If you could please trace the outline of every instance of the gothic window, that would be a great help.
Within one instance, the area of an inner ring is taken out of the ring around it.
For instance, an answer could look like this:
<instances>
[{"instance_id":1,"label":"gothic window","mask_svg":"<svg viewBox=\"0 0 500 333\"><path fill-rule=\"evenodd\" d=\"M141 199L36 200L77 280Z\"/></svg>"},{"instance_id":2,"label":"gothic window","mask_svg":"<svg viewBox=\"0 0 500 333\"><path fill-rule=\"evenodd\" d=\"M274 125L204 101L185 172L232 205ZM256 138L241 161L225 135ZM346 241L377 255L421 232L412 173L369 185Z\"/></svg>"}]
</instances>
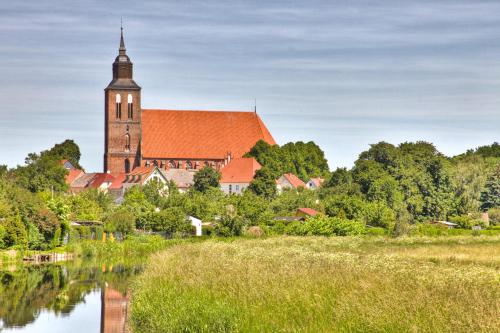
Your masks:
<instances>
[{"instance_id":1,"label":"gothic window","mask_svg":"<svg viewBox=\"0 0 500 333\"><path fill-rule=\"evenodd\" d=\"M128 119L132 119L133 117L133 98L131 94L128 94Z\"/></svg>"},{"instance_id":2,"label":"gothic window","mask_svg":"<svg viewBox=\"0 0 500 333\"><path fill-rule=\"evenodd\" d=\"M116 117L117 119L121 119L121 96L122 95L118 94L116 96L116 109L115 107L116 113Z\"/></svg>"},{"instance_id":3,"label":"gothic window","mask_svg":"<svg viewBox=\"0 0 500 333\"><path fill-rule=\"evenodd\" d=\"M154 160L153 163L154 166L158 166L158 161L156 160Z\"/></svg>"},{"instance_id":4,"label":"gothic window","mask_svg":"<svg viewBox=\"0 0 500 333\"><path fill-rule=\"evenodd\" d=\"M209 167L210 165L208 161L205 161L204 164L205 167Z\"/></svg>"},{"instance_id":5,"label":"gothic window","mask_svg":"<svg viewBox=\"0 0 500 333\"><path fill-rule=\"evenodd\" d=\"M192 162L188 160L187 162L186 160L186 169L192 169L193 168L192 163Z\"/></svg>"},{"instance_id":6,"label":"gothic window","mask_svg":"<svg viewBox=\"0 0 500 333\"><path fill-rule=\"evenodd\" d=\"M130 171L130 163L129 159L125 159L125 163L124 161L125 167L125 173L129 173Z\"/></svg>"},{"instance_id":7,"label":"gothic window","mask_svg":"<svg viewBox=\"0 0 500 333\"><path fill-rule=\"evenodd\" d=\"M126 150L130 150L130 135L127 133L125 136L125 148Z\"/></svg>"},{"instance_id":8,"label":"gothic window","mask_svg":"<svg viewBox=\"0 0 500 333\"><path fill-rule=\"evenodd\" d=\"M176 168L176 165L174 160L170 160L169 163L169 168Z\"/></svg>"}]
</instances>

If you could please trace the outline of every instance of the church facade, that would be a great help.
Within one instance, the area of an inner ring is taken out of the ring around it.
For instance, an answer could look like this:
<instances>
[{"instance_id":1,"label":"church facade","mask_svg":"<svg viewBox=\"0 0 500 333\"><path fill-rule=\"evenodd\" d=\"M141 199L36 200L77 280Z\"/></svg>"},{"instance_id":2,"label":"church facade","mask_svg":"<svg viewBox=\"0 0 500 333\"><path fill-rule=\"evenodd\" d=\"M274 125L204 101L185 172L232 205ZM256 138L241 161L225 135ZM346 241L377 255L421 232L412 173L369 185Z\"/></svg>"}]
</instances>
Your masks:
<instances>
[{"instance_id":1,"label":"church facade","mask_svg":"<svg viewBox=\"0 0 500 333\"><path fill-rule=\"evenodd\" d=\"M162 169L177 169L198 170L205 166L210 166L220 170L234 158L240 158L254 146L257 141L263 140L270 144L276 144L272 135L256 112L245 112L147 109L141 108L141 88L133 79L133 64L127 55L122 31L120 41L119 53L113 64L113 79L105 89L105 139L104 172L115 174L131 172L134 168L141 167L157 166Z\"/></svg>"}]
</instances>

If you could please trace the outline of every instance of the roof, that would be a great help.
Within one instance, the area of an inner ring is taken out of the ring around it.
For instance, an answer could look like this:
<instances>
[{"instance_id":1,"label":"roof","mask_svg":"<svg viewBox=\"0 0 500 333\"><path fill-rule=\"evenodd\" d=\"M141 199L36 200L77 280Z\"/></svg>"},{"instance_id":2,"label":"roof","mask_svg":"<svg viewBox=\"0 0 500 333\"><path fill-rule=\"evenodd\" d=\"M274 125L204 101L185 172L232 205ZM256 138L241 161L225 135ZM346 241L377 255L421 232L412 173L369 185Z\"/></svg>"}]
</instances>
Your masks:
<instances>
[{"instance_id":1,"label":"roof","mask_svg":"<svg viewBox=\"0 0 500 333\"><path fill-rule=\"evenodd\" d=\"M316 216L318 213L319 212L314 209L310 208L298 208L297 213L301 212L302 213L309 216Z\"/></svg>"},{"instance_id":2,"label":"roof","mask_svg":"<svg viewBox=\"0 0 500 333\"><path fill-rule=\"evenodd\" d=\"M119 174L114 174L114 178L115 177L108 189L121 189L126 178L126 174L124 173L117 173Z\"/></svg>"},{"instance_id":3,"label":"roof","mask_svg":"<svg viewBox=\"0 0 500 333\"><path fill-rule=\"evenodd\" d=\"M324 179L322 178L310 178L309 182L312 182L316 187L320 187L321 185L324 181Z\"/></svg>"},{"instance_id":4,"label":"roof","mask_svg":"<svg viewBox=\"0 0 500 333\"><path fill-rule=\"evenodd\" d=\"M98 188L104 183L112 183L114 179L114 178L111 174L107 173L96 173L94 178L92 180L88 185L89 187L94 188Z\"/></svg>"},{"instance_id":5,"label":"roof","mask_svg":"<svg viewBox=\"0 0 500 333\"><path fill-rule=\"evenodd\" d=\"M196 172L194 171L182 169L170 169L166 171L165 172L167 180L172 180L176 184L178 188L186 188L190 186L194 183L194 175Z\"/></svg>"},{"instance_id":6,"label":"roof","mask_svg":"<svg viewBox=\"0 0 500 333\"><path fill-rule=\"evenodd\" d=\"M81 170L77 169L68 169L68 173L65 177L65 182L69 185L70 185L79 177L85 173Z\"/></svg>"},{"instance_id":7,"label":"roof","mask_svg":"<svg viewBox=\"0 0 500 333\"><path fill-rule=\"evenodd\" d=\"M142 155L147 158L174 158L197 159L225 159L230 152L234 158L242 157L246 153L261 139L270 144L277 144L258 115L254 112L195 111L191 110L162 110L144 109L142 113Z\"/></svg>"},{"instance_id":8,"label":"roof","mask_svg":"<svg viewBox=\"0 0 500 333\"><path fill-rule=\"evenodd\" d=\"M451 222L447 221L431 221L431 223L441 224L449 226L458 226L458 224L456 223Z\"/></svg>"},{"instance_id":9,"label":"roof","mask_svg":"<svg viewBox=\"0 0 500 333\"><path fill-rule=\"evenodd\" d=\"M283 175L283 177L295 188L302 187L306 187L305 183L295 175L291 173L288 173Z\"/></svg>"},{"instance_id":10,"label":"roof","mask_svg":"<svg viewBox=\"0 0 500 333\"><path fill-rule=\"evenodd\" d=\"M220 183L250 183L253 179L257 170L259 170L262 166L253 158L235 158L230 161L221 171L221 178Z\"/></svg>"},{"instance_id":11,"label":"roof","mask_svg":"<svg viewBox=\"0 0 500 333\"><path fill-rule=\"evenodd\" d=\"M84 173L79 177L74 180L70 185L71 188L83 188L87 187L92 180L93 180L96 175L96 173Z\"/></svg>"}]
</instances>

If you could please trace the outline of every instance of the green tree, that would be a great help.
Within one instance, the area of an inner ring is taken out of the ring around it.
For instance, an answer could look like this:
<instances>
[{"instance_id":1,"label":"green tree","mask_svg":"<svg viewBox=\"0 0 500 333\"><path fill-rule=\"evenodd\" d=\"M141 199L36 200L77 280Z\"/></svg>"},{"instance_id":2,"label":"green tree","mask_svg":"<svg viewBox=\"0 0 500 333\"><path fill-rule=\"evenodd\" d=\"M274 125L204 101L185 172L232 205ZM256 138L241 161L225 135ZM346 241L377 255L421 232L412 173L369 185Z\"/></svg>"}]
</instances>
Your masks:
<instances>
[{"instance_id":1,"label":"green tree","mask_svg":"<svg viewBox=\"0 0 500 333\"><path fill-rule=\"evenodd\" d=\"M500 164L499 162L495 170L488 178L486 182L485 188L481 195L482 208L487 209L492 208L496 208L500 207Z\"/></svg>"},{"instance_id":2,"label":"green tree","mask_svg":"<svg viewBox=\"0 0 500 333\"><path fill-rule=\"evenodd\" d=\"M111 213L106 217L104 230L107 232L119 232L124 235L128 235L134 232L135 226L135 216L130 212L122 209Z\"/></svg>"},{"instance_id":3,"label":"green tree","mask_svg":"<svg viewBox=\"0 0 500 333\"><path fill-rule=\"evenodd\" d=\"M276 197L277 192L276 183L276 179L271 171L268 168L264 167L257 171L255 176L248 188L252 192L257 195L262 196L267 199L271 199Z\"/></svg>"},{"instance_id":4,"label":"green tree","mask_svg":"<svg viewBox=\"0 0 500 333\"><path fill-rule=\"evenodd\" d=\"M194 182L193 186L195 190L201 192L205 192L211 188L219 188L219 183L221 176L220 172L210 167L206 166L194 175Z\"/></svg>"}]
</instances>

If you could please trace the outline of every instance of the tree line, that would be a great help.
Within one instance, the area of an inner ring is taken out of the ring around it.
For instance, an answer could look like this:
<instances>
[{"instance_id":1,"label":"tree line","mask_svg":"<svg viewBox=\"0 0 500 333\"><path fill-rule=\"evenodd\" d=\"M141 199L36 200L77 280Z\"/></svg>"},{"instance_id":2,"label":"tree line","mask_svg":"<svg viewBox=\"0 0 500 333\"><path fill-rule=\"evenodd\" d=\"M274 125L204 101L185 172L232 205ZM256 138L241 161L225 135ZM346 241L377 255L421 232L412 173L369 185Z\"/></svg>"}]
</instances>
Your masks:
<instances>
[{"instance_id":1,"label":"tree line","mask_svg":"<svg viewBox=\"0 0 500 333\"><path fill-rule=\"evenodd\" d=\"M211 224L205 227L205 233L220 236L240 235L253 226L268 234L319 235L358 235L376 229L383 233L402 234L428 220L451 220L466 228L483 223L479 218L482 211L489 210L492 224L500 224L500 147L497 143L475 149L454 157L446 157L428 142L403 143L397 146L384 142L374 144L359 155L352 168L339 168L331 172L323 152L315 143L295 142L281 146L258 142L246 156L256 158L263 166L248 189L241 195L226 195L219 188L220 173L210 168L204 168L196 174L194 186L186 193L180 193L174 183L164 184L152 182L142 187L131 187L125 194L123 202L116 204L106 193L93 189L69 196L64 178L67 172L60 161L67 160L79 168L80 150L72 140L66 141L38 154L28 154L25 165L14 168L0 167L0 248L13 247L36 249L46 249L58 246L79 228L70 228L70 222L76 220L103 221L103 232L119 232L125 235L133 232L137 229L146 232L162 232L173 236L190 234L191 226L187 217L193 216ZM311 177L326 178L320 190L289 190L277 195L275 179L290 171L306 182ZM276 217L293 216L299 207L315 208L321 214L304 222L287 222Z\"/></svg>"}]
</instances>

